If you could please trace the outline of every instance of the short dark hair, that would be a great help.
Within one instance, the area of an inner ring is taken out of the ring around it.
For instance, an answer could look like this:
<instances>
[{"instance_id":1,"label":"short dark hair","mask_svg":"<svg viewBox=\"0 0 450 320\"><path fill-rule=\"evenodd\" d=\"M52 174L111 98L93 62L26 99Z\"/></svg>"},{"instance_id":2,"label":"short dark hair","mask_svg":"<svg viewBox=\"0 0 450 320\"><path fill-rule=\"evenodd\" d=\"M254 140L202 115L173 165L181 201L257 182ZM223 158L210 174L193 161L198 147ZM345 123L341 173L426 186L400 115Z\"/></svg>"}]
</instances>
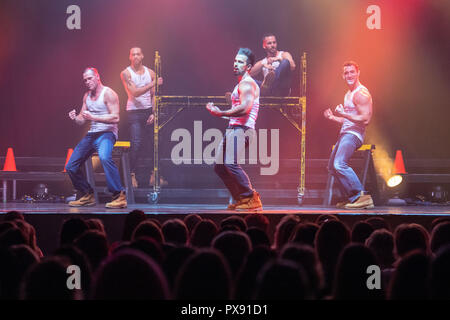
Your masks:
<instances>
[{"instance_id":1,"label":"short dark hair","mask_svg":"<svg viewBox=\"0 0 450 320\"><path fill-rule=\"evenodd\" d=\"M356 71L359 71L359 66L356 62L352 61L346 61L345 63L344 61L343 68L349 66L354 66L356 69Z\"/></svg>"},{"instance_id":2,"label":"short dark hair","mask_svg":"<svg viewBox=\"0 0 450 320\"><path fill-rule=\"evenodd\" d=\"M265 33L262 38L263 43L265 39L266 38L271 36L276 37L275 34L271 33Z\"/></svg>"},{"instance_id":3,"label":"short dark hair","mask_svg":"<svg viewBox=\"0 0 450 320\"><path fill-rule=\"evenodd\" d=\"M247 48L239 48L238 53L238 54L242 54L246 56L247 56L247 65L250 64L251 64L253 67L256 59L255 55L252 51L251 49Z\"/></svg>"},{"instance_id":4,"label":"short dark hair","mask_svg":"<svg viewBox=\"0 0 450 320\"><path fill-rule=\"evenodd\" d=\"M100 77L99 73L97 69L93 67L88 67L84 69L83 74L89 71L91 71L97 76L100 78Z\"/></svg>"}]
</instances>

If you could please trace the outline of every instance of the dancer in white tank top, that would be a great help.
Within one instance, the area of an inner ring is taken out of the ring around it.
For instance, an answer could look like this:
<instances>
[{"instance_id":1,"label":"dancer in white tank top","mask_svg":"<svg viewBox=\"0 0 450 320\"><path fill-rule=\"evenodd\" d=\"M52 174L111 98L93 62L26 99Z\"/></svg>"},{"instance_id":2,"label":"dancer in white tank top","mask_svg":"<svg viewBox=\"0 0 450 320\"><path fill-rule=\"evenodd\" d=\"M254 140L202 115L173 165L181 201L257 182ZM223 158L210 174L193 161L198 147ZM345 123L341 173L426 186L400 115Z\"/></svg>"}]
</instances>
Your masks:
<instances>
[{"instance_id":1,"label":"dancer in white tank top","mask_svg":"<svg viewBox=\"0 0 450 320\"><path fill-rule=\"evenodd\" d=\"M229 125L225 135L219 148L218 157L214 168L216 173L222 180L236 203L228 205L229 210L262 210L262 204L258 193L254 191L248 176L239 164L238 159L250 142L255 133L255 124L258 115L260 90L257 84L249 73L255 61L255 57L251 50L247 48L240 48L235 58L234 65L234 73L238 78L238 84L235 88L232 95L232 105L231 109L223 111L221 110L211 102L206 105L206 109L213 115L219 117L230 117ZM235 139L239 140L240 138L245 139L245 143L235 142Z\"/></svg>"},{"instance_id":2,"label":"dancer in white tank top","mask_svg":"<svg viewBox=\"0 0 450 320\"><path fill-rule=\"evenodd\" d=\"M344 105L341 104L335 107L333 112L330 108L324 111L324 115L326 118L341 124L341 128L338 140L331 154L328 166L329 171L335 178L338 186L344 199L337 204L337 208L354 209L369 209L374 207L373 199L364 189L358 177L352 168L348 165L348 161L356 150L363 144L365 132L365 128L370 122L372 115L372 99L368 90L359 81L360 71L358 65L354 62L350 61L343 64L343 78L349 89L344 98Z\"/></svg>"},{"instance_id":3,"label":"dancer in white tank top","mask_svg":"<svg viewBox=\"0 0 450 320\"><path fill-rule=\"evenodd\" d=\"M83 80L88 90L85 94L83 100L83 104L78 116L75 109L69 112L70 119L81 125L90 122L90 129L83 139L76 146L66 166L66 170L75 188L81 196L78 200L69 202L69 206L75 207L90 206L94 206L96 202L93 189L82 172L81 167L84 163L95 151L98 153L100 161L104 169L108 189L113 195L113 200L105 205L108 208L125 208L127 205L127 200L125 192L122 186L118 169L112 158L112 151L118 136L118 131L117 127L120 119L119 112L119 100L117 94L111 89L102 85L98 71L94 68L87 68L83 73Z\"/></svg>"},{"instance_id":4,"label":"dancer in white tank top","mask_svg":"<svg viewBox=\"0 0 450 320\"><path fill-rule=\"evenodd\" d=\"M130 131L130 160L131 176L133 187L138 187L138 182L136 178L137 160L143 157L143 143L152 143L152 130L147 130L146 126L152 124L154 117L152 108L154 96L154 91L156 84L163 85L163 80L161 77L156 80L154 71L142 64L144 56L141 48L131 47L129 57L130 61L130 65L121 72L121 78L128 97L126 108L127 112L127 118Z\"/></svg>"}]
</instances>

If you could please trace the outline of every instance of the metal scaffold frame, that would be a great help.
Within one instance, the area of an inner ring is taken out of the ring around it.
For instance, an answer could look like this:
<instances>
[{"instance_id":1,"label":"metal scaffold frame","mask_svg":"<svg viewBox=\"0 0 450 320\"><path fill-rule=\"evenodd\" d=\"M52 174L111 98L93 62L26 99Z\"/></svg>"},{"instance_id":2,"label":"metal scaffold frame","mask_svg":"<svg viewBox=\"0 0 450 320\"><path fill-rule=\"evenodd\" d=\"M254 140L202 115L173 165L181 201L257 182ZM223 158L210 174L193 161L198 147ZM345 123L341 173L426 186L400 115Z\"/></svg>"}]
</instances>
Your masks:
<instances>
[{"instance_id":1,"label":"metal scaffold frame","mask_svg":"<svg viewBox=\"0 0 450 320\"><path fill-rule=\"evenodd\" d=\"M183 110L188 107L205 107L205 104L213 100L216 106L229 106L226 101L224 96L176 96L160 95L160 86L156 80L155 93L155 102L153 107L154 117L154 165L153 169L154 175L154 179L153 192L150 192L148 196L149 203L158 203L161 190L159 174L159 131L177 115ZM297 190L298 205L302 204L305 193L305 169L306 155L305 151L306 137L306 77L307 73L306 56L306 51L300 56L301 62L300 74L301 78L300 85L300 97L260 97L260 107L271 108L280 112L298 131L301 135L300 149L300 167L299 184ZM162 123L160 118L162 109L167 106L178 107L177 111ZM161 65L161 58L157 50L155 53L155 80L162 76ZM301 110L301 113L296 112L294 115L287 112L287 108L296 108L296 111ZM301 114L299 117L293 116Z\"/></svg>"}]
</instances>

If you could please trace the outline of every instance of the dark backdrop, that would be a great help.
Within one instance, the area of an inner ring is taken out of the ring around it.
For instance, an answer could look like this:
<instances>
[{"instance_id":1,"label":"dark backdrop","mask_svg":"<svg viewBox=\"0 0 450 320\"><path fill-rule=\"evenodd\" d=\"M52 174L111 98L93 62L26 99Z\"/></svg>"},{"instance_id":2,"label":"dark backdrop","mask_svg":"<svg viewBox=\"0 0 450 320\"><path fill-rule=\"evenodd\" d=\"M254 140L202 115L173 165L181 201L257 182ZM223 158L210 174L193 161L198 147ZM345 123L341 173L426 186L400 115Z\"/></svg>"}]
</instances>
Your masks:
<instances>
[{"instance_id":1,"label":"dark backdrop","mask_svg":"<svg viewBox=\"0 0 450 320\"><path fill-rule=\"evenodd\" d=\"M0 153L6 154L6 147L13 147L16 156L65 156L67 148L75 146L86 130L78 127L68 119L67 112L73 108L80 109L83 92L82 71L87 66L98 67L103 83L119 93L123 119L120 125L120 140L128 139L124 110L126 95L119 78L120 71L128 65L128 52L131 46L142 46L145 56L145 64L153 69L155 49L161 53L164 82L163 93L182 95L222 95L233 88L232 62L237 48L243 46L252 48L260 59L265 54L261 46L261 35L270 31L277 35L279 49L291 52L299 67L301 52L308 53L307 130L307 158L327 157L338 131L337 125L325 120L322 115L324 109L342 103L346 88L341 77L342 62L349 59L357 61L361 68L361 82L369 88L374 98L374 118L368 130L367 142L374 143L390 157L400 148L406 158L450 157L450 150L448 146L450 110L449 41L449 1L402 0L390 1L347 0L343 1L195 0L129 0L125 1L103 0L1 0L0 5ZM258 127L282 128L282 157L298 157L298 136L288 123L270 111L261 111ZM225 128L224 120L212 119L205 110L187 110L166 128L162 138L167 140L172 130L179 127L193 128L193 120L204 120L204 127ZM66 7L75 3L81 7L81 30L67 30L66 25ZM382 30L370 30L366 27L367 7L372 4L380 5ZM293 94L299 94L299 69L296 70L293 85Z\"/></svg>"}]
</instances>

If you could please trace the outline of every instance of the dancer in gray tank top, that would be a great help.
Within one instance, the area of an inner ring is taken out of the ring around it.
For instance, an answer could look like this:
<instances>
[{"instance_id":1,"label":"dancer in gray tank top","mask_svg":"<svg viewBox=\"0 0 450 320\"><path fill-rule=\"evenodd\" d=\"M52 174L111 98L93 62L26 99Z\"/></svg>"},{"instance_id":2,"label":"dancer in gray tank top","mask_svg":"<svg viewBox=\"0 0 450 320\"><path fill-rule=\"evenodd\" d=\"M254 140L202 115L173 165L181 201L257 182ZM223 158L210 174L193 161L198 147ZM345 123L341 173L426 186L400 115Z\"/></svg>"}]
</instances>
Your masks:
<instances>
[{"instance_id":1,"label":"dancer in gray tank top","mask_svg":"<svg viewBox=\"0 0 450 320\"><path fill-rule=\"evenodd\" d=\"M334 176L344 201L337 203L337 208L354 209L369 209L374 207L373 199L364 189L359 179L352 168L348 165L348 161L356 150L360 148L363 143L365 132L365 128L370 122L372 115L372 98L367 88L362 85L359 80L360 72L359 67L354 61L344 62L343 69L343 78L349 89L344 98L344 105L341 104L335 107L334 113L330 108L324 111L324 116L328 119L341 124L341 128L339 136L329 160L328 169Z\"/></svg>"},{"instance_id":2,"label":"dancer in gray tank top","mask_svg":"<svg viewBox=\"0 0 450 320\"><path fill-rule=\"evenodd\" d=\"M75 109L69 112L69 118L79 125L84 125L87 121L90 125L90 129L86 135L78 144L75 148L66 166L66 170L70 177L75 188L82 196L77 200L69 202L69 206L75 207L88 206L93 206L96 204L93 190L81 171L81 166L95 151L98 153L100 161L104 169L108 188L113 195L112 201L106 204L106 208L125 208L127 204L125 192L122 186L118 169L112 158L112 151L118 136L119 108L119 100L117 94L111 89L102 85L98 71L94 68L87 68L83 73L83 80L88 90L84 95L82 108L77 116Z\"/></svg>"}]
</instances>

